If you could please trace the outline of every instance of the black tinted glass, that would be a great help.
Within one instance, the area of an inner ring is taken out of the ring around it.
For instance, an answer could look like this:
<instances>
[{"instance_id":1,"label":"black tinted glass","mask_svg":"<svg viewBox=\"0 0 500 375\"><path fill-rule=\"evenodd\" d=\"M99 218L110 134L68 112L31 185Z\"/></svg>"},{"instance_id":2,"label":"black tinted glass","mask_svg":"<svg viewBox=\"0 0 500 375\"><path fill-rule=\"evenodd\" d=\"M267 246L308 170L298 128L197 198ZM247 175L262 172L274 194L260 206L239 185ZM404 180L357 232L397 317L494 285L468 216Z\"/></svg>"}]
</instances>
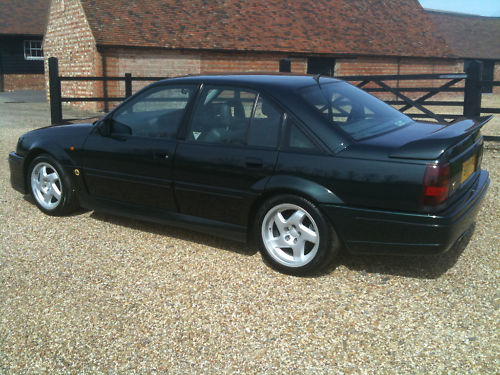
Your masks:
<instances>
[{"instance_id":1,"label":"black tinted glass","mask_svg":"<svg viewBox=\"0 0 500 375\"><path fill-rule=\"evenodd\" d=\"M297 126L294 120L289 118L287 121L289 123L290 129L289 147L294 148L303 149L307 149L312 150L316 148L315 146L305 133Z\"/></svg>"},{"instance_id":2,"label":"black tinted glass","mask_svg":"<svg viewBox=\"0 0 500 375\"><path fill-rule=\"evenodd\" d=\"M129 134L134 136L174 138L181 121L186 106L195 91L195 86L184 86L180 87L155 87L143 93L120 108L114 113L113 118L112 132Z\"/></svg>"},{"instance_id":3,"label":"black tinted glass","mask_svg":"<svg viewBox=\"0 0 500 375\"><path fill-rule=\"evenodd\" d=\"M188 140L200 142L217 143L244 144L246 140L247 133L253 108L257 94L254 92L232 88L213 88L207 87L202 94L201 99L196 107L191 126L187 136Z\"/></svg>"},{"instance_id":4,"label":"black tinted glass","mask_svg":"<svg viewBox=\"0 0 500 375\"><path fill-rule=\"evenodd\" d=\"M283 114L284 113L269 100L259 96L256 105L254 116L252 120L248 135L248 145L267 147L277 147Z\"/></svg>"},{"instance_id":5,"label":"black tinted glass","mask_svg":"<svg viewBox=\"0 0 500 375\"><path fill-rule=\"evenodd\" d=\"M301 90L302 97L310 104L320 111L327 120L347 133L356 140L358 140L387 132L398 128L412 122L410 118L373 96L345 82L323 83L325 84L319 84L308 87Z\"/></svg>"}]
</instances>

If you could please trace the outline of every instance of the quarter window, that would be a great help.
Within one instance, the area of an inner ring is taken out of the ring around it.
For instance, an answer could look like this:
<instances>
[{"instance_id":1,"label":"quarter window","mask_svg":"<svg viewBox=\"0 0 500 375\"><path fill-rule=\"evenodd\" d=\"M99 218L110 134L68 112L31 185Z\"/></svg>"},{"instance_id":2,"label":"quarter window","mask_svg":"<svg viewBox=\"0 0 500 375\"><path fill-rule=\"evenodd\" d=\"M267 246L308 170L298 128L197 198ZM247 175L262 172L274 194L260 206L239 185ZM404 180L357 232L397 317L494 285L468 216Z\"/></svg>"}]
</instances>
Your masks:
<instances>
[{"instance_id":1,"label":"quarter window","mask_svg":"<svg viewBox=\"0 0 500 375\"><path fill-rule=\"evenodd\" d=\"M306 135L297 125L294 119L288 118L287 123L289 123L290 132L289 135L289 147L299 149L313 150L316 148L312 141Z\"/></svg>"},{"instance_id":2,"label":"quarter window","mask_svg":"<svg viewBox=\"0 0 500 375\"><path fill-rule=\"evenodd\" d=\"M256 105L254 114L248 136L248 144L254 146L273 147L277 146L283 115L283 112L276 107L271 101L259 95Z\"/></svg>"},{"instance_id":3,"label":"quarter window","mask_svg":"<svg viewBox=\"0 0 500 375\"><path fill-rule=\"evenodd\" d=\"M136 136L149 137L154 137L175 138L178 129L184 114L185 108L195 91L195 86L190 86L170 87L155 87L149 90L127 103L116 111L113 116L112 127L112 133L125 134Z\"/></svg>"}]
</instances>

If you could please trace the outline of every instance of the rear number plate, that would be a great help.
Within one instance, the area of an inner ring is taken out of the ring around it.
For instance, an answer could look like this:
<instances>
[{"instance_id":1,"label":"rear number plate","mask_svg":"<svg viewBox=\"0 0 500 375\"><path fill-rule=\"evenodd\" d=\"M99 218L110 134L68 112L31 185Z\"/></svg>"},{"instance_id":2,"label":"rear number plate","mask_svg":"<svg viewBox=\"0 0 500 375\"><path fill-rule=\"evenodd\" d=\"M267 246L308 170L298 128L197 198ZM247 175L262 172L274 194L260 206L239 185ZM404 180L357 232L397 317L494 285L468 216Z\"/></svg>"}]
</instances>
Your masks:
<instances>
[{"instance_id":1,"label":"rear number plate","mask_svg":"<svg viewBox=\"0 0 500 375\"><path fill-rule=\"evenodd\" d=\"M462 183L467 180L468 177L474 172L476 163L476 159L477 155L474 155L468 159L464 162L463 161L462 170L461 183Z\"/></svg>"}]
</instances>

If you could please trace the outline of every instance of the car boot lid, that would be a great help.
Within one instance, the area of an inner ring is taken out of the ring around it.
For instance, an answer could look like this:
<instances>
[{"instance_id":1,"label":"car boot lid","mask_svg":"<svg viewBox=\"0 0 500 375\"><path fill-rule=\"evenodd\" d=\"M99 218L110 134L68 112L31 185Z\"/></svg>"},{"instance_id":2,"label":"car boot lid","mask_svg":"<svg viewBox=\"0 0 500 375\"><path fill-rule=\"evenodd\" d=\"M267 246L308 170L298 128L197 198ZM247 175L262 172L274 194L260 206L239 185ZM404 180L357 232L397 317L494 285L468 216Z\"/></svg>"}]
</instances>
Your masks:
<instances>
[{"instance_id":1,"label":"car boot lid","mask_svg":"<svg viewBox=\"0 0 500 375\"><path fill-rule=\"evenodd\" d=\"M449 149L466 138L479 133L480 128L486 124L493 116L484 116L476 119L464 119L455 121L446 126L440 128L428 135L424 137L407 143L392 152L389 156L393 158L420 159L433 160L437 159Z\"/></svg>"}]
</instances>

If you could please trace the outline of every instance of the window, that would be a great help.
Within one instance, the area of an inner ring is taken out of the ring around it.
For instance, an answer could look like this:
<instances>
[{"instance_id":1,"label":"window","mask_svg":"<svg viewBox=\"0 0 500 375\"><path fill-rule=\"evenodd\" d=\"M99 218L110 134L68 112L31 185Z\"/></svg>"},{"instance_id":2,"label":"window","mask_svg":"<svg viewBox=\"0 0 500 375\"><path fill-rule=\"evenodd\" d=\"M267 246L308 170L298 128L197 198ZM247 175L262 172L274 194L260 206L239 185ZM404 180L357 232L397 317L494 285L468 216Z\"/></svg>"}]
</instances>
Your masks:
<instances>
[{"instance_id":1,"label":"window","mask_svg":"<svg viewBox=\"0 0 500 375\"><path fill-rule=\"evenodd\" d=\"M335 59L329 58L314 57L310 57L308 60L307 70L307 74L320 74L324 76L329 76L333 77L335 68Z\"/></svg>"},{"instance_id":2,"label":"window","mask_svg":"<svg viewBox=\"0 0 500 375\"><path fill-rule=\"evenodd\" d=\"M289 147L293 148L313 150L317 148L315 146L313 143L304 133L297 125L295 120L288 118L287 123L289 123L290 132L289 139Z\"/></svg>"},{"instance_id":3,"label":"window","mask_svg":"<svg viewBox=\"0 0 500 375\"><path fill-rule=\"evenodd\" d=\"M42 40L25 40L24 43L24 56L26 60L43 60Z\"/></svg>"},{"instance_id":4,"label":"window","mask_svg":"<svg viewBox=\"0 0 500 375\"><path fill-rule=\"evenodd\" d=\"M283 114L272 102L259 95L256 105L254 114L248 136L248 145L268 147L276 147L277 145L280 132Z\"/></svg>"},{"instance_id":5,"label":"window","mask_svg":"<svg viewBox=\"0 0 500 375\"><path fill-rule=\"evenodd\" d=\"M200 142L217 143L243 144L246 142L246 138L252 112L257 95L255 92L231 88L214 88L207 87L204 91L194 113L191 128L186 139Z\"/></svg>"},{"instance_id":6,"label":"window","mask_svg":"<svg viewBox=\"0 0 500 375\"><path fill-rule=\"evenodd\" d=\"M341 129L351 136L354 140L358 140L388 132L407 125L413 121L410 118L376 98L361 90L345 82L332 82L313 85L305 88L300 91L305 101L311 105L323 115L332 125Z\"/></svg>"},{"instance_id":7,"label":"window","mask_svg":"<svg viewBox=\"0 0 500 375\"><path fill-rule=\"evenodd\" d=\"M255 92L243 89L231 88L213 88L207 87L203 93L195 111L190 131L188 133L187 139L193 141L213 143L246 144L254 146L275 148L277 146L283 117L283 112L269 100Z\"/></svg>"},{"instance_id":8,"label":"window","mask_svg":"<svg viewBox=\"0 0 500 375\"><path fill-rule=\"evenodd\" d=\"M131 101L126 103L113 114L111 132L117 134L123 134L147 137L154 137L175 138L179 126L183 117L185 108L195 91L195 86L170 87L156 86L145 92Z\"/></svg>"}]
</instances>

